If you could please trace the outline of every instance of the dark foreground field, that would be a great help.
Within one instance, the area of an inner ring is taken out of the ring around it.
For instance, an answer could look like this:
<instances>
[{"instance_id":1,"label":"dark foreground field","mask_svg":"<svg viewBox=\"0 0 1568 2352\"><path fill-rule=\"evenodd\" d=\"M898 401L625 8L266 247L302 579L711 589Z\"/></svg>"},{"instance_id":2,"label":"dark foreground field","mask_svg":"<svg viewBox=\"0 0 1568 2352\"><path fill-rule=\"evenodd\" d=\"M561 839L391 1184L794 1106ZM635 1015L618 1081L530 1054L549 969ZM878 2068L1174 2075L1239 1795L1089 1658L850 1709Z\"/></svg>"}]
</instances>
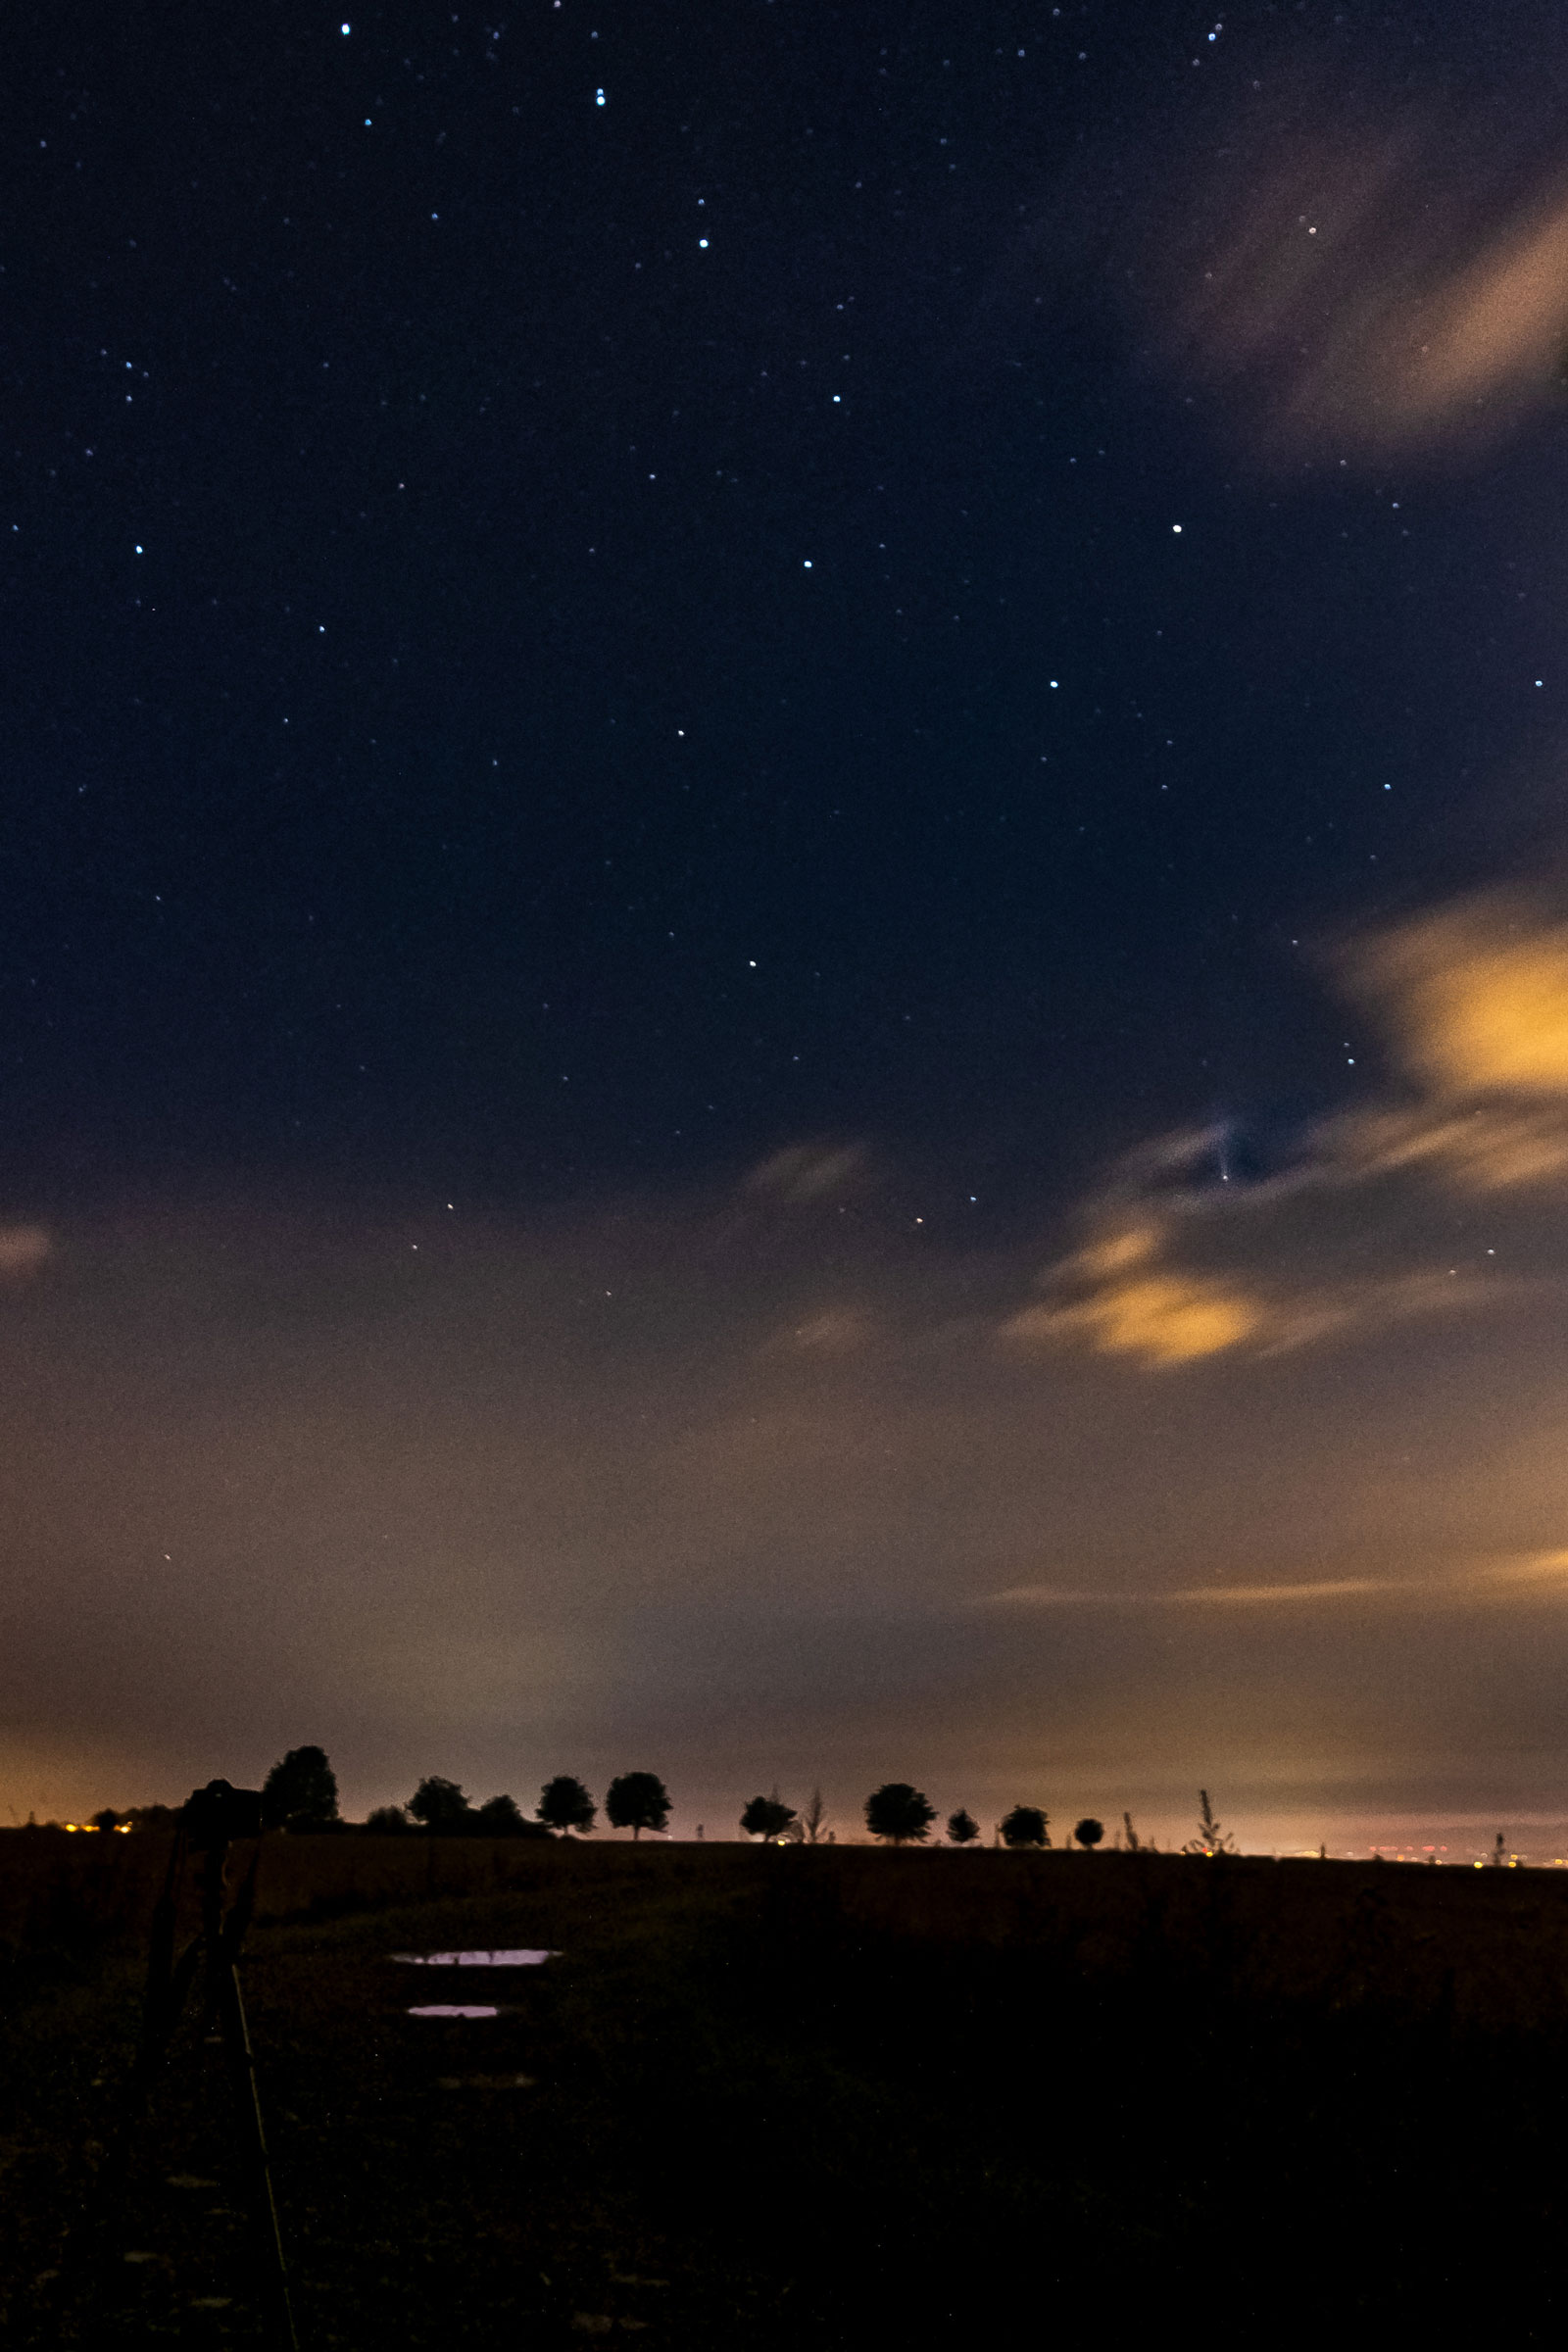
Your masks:
<instances>
[{"instance_id":1,"label":"dark foreground field","mask_svg":"<svg viewBox=\"0 0 1568 2352\"><path fill-rule=\"evenodd\" d=\"M1208 2345L1435 2340L1556 2341L1563 2324L1568 1884L1546 1875L1159 1857L342 1840L270 1843L245 1971L303 2347L552 2346L605 2334L682 2352L771 2346L1142 2344L1195 2331ZM220 2054L184 2034L144 2123L102 2295L81 2292L82 2221L132 2047L159 1840L1 1836L0 2336L17 2345L259 2340ZM551 1945L561 1958L512 1979L464 1972L460 1997L501 2000L496 2021L432 2024L403 2012L454 1989L386 1956L446 1945Z\"/></svg>"}]
</instances>

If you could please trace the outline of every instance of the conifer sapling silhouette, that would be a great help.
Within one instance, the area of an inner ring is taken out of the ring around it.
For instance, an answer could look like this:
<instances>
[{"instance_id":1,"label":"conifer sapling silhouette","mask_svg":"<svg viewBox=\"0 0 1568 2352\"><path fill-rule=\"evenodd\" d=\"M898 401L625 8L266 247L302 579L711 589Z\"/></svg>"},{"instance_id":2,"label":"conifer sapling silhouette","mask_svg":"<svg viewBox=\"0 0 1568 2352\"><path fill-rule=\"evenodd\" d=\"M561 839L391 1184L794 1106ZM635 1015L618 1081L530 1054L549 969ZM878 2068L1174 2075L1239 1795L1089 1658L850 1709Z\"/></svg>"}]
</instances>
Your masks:
<instances>
[{"instance_id":1,"label":"conifer sapling silhouette","mask_svg":"<svg viewBox=\"0 0 1568 2352\"><path fill-rule=\"evenodd\" d=\"M973 1842L980 1835L979 1825L965 1809L961 1807L949 1817L947 1825L947 1835L950 1841L960 1846Z\"/></svg>"},{"instance_id":2,"label":"conifer sapling silhouette","mask_svg":"<svg viewBox=\"0 0 1568 2352\"><path fill-rule=\"evenodd\" d=\"M1214 1816L1206 1789L1200 1789L1200 1811L1198 1835L1182 1848L1185 1853L1206 1855L1212 1857L1236 1852L1234 1838L1225 1832Z\"/></svg>"},{"instance_id":3,"label":"conifer sapling silhouette","mask_svg":"<svg viewBox=\"0 0 1568 2352\"><path fill-rule=\"evenodd\" d=\"M1140 1850L1140 1840L1131 1819L1130 1812L1124 1810L1123 1819L1127 1851L1136 1852Z\"/></svg>"},{"instance_id":4,"label":"conifer sapling silhouette","mask_svg":"<svg viewBox=\"0 0 1568 2352\"><path fill-rule=\"evenodd\" d=\"M826 1840L826 1811L820 1788L813 1788L810 1799L800 1816L800 1825L803 1841L813 1845Z\"/></svg>"}]
</instances>

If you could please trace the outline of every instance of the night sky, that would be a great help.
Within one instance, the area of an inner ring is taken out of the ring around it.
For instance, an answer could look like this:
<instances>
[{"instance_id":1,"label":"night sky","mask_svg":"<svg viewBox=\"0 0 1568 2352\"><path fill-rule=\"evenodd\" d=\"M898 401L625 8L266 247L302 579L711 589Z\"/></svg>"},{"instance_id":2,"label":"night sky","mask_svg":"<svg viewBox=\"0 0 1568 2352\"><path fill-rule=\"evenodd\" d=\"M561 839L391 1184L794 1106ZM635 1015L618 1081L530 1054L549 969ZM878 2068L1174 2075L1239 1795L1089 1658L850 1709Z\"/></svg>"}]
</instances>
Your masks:
<instances>
[{"instance_id":1,"label":"night sky","mask_svg":"<svg viewBox=\"0 0 1568 2352\"><path fill-rule=\"evenodd\" d=\"M1562 785L1568 735L1568 38L1549 5L1248 5L543 0L490 14L415 5L227 12L165 3L17 14L0 100L4 822L0 854L0 1804L20 1818L167 1797L319 1740L357 1811L437 1772L530 1802L550 1773L662 1772L680 1831L729 1835L746 1796L821 1785L844 1830L884 1778L994 1817L1016 1800L1177 1834L1203 1785L1249 1844L1492 1841L1545 1855L1568 1817L1568 869Z\"/></svg>"}]
</instances>

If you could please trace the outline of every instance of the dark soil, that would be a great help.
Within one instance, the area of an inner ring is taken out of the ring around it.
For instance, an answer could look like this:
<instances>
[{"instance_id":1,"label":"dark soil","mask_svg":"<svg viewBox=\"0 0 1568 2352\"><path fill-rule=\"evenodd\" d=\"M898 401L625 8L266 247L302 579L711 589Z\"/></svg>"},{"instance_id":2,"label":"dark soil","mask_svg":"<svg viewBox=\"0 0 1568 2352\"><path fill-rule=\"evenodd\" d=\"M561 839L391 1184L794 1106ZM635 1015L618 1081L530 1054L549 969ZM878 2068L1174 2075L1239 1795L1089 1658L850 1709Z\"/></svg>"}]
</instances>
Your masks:
<instances>
[{"instance_id":1,"label":"dark soil","mask_svg":"<svg viewBox=\"0 0 1568 2352\"><path fill-rule=\"evenodd\" d=\"M1402 2342L1421 2331L1530 2345L1560 2331L1568 1886L1544 1874L1139 1857L612 1846L442 1856L447 1883L482 1888L409 1902L405 1860L381 1908L362 1849L335 1839L274 1874L300 1917L258 1921L243 1965L302 2346L526 2346L639 2335L652 2352L784 2346L1127 2344L1197 2330L1207 2345ZM0 2334L18 2346L264 2340L222 2054L186 2027L154 2092L96 2271L85 2252L139 2015L143 1924L158 1856L114 1857L118 1887L60 1899L33 1838L28 1903L13 1906L0 2132L8 2228L0 2257ZM555 1946L560 1959L514 1975L397 1968L397 1949ZM497 2000L500 2018L445 2024L407 2016L412 2000ZM0 1893L24 1866L0 1838Z\"/></svg>"}]
</instances>

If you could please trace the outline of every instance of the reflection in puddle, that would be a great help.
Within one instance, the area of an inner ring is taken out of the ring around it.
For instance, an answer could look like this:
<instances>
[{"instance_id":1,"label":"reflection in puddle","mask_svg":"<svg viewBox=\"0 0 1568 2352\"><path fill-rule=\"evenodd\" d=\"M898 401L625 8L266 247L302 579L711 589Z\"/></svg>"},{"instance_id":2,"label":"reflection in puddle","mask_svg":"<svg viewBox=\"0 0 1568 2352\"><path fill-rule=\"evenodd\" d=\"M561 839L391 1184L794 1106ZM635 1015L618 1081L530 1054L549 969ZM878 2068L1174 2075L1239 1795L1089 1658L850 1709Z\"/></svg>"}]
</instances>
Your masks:
<instances>
[{"instance_id":1,"label":"reflection in puddle","mask_svg":"<svg viewBox=\"0 0 1568 2352\"><path fill-rule=\"evenodd\" d=\"M453 2019L494 2019L500 2014L497 2007L487 2005L435 2004L411 2007L407 2013L414 2017Z\"/></svg>"},{"instance_id":2,"label":"reflection in puddle","mask_svg":"<svg viewBox=\"0 0 1568 2352\"><path fill-rule=\"evenodd\" d=\"M389 1955L396 1964L439 1967L482 1967L513 1968L539 1965L558 1954L548 1950L525 1948L441 1951L417 1954L406 1952Z\"/></svg>"}]
</instances>

